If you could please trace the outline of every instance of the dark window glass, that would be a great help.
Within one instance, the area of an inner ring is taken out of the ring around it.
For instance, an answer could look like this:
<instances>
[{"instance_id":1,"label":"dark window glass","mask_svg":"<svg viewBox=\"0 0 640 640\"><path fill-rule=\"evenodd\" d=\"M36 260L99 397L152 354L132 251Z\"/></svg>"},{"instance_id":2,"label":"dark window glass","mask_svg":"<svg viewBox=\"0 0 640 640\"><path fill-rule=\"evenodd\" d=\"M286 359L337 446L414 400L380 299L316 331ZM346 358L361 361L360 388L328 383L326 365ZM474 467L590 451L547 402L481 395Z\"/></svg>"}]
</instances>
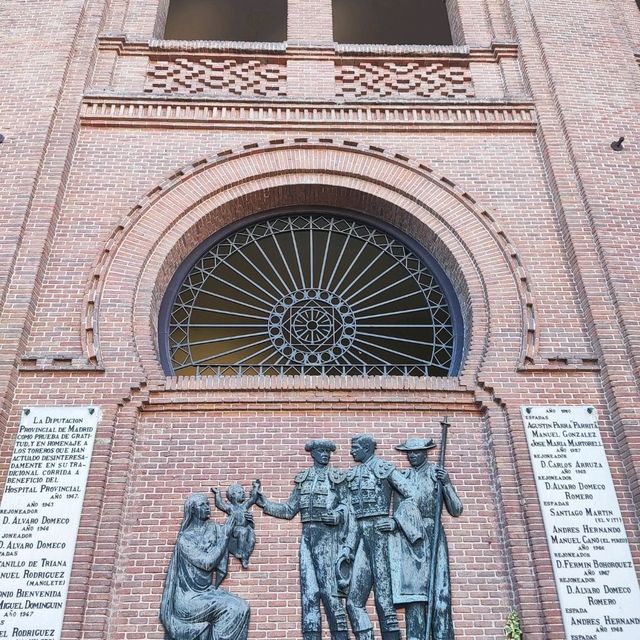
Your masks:
<instances>
[{"instance_id":1,"label":"dark window glass","mask_svg":"<svg viewBox=\"0 0 640 640\"><path fill-rule=\"evenodd\" d=\"M408 246L403 235L393 228L381 228L361 219L326 213L297 213L262 219L214 238L178 271L163 302L160 336L167 373L182 375L381 375L446 376L455 373L459 364L461 324L457 301L440 269L422 248Z\"/></svg>"},{"instance_id":2,"label":"dark window glass","mask_svg":"<svg viewBox=\"0 0 640 640\"><path fill-rule=\"evenodd\" d=\"M445 0L333 0L333 18L334 40L339 43L368 44L448 45L453 43L449 24Z\"/></svg>"},{"instance_id":3,"label":"dark window glass","mask_svg":"<svg viewBox=\"0 0 640 640\"><path fill-rule=\"evenodd\" d=\"M274 42L286 40L287 0L171 0L167 20L164 37L168 39L187 40L222 40L245 41Z\"/></svg>"}]
</instances>

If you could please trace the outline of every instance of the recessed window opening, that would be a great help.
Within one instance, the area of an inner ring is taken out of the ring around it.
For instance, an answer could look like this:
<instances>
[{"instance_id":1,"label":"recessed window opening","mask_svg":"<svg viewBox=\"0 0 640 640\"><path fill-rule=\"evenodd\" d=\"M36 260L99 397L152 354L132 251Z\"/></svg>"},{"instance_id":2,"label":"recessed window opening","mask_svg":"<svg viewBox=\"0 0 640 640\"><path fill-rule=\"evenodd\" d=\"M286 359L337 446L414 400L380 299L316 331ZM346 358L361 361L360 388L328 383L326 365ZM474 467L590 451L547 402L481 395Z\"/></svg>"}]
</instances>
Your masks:
<instances>
[{"instance_id":1,"label":"recessed window opening","mask_svg":"<svg viewBox=\"0 0 640 640\"><path fill-rule=\"evenodd\" d=\"M197 249L175 274L163 301L160 317L160 342L164 369L170 375L367 375L442 376L455 375L460 364L463 331L459 306L451 286L440 267L425 250L395 228L354 214L303 211L267 217L259 215L254 221L222 230Z\"/></svg>"},{"instance_id":2,"label":"recessed window opening","mask_svg":"<svg viewBox=\"0 0 640 640\"><path fill-rule=\"evenodd\" d=\"M164 37L168 39L185 40L224 40L239 41L280 42L286 40L287 0L170 0Z\"/></svg>"},{"instance_id":3,"label":"recessed window opening","mask_svg":"<svg viewBox=\"0 0 640 640\"><path fill-rule=\"evenodd\" d=\"M333 20L334 40L339 43L352 44L422 45L451 45L453 41L445 0L333 0Z\"/></svg>"}]
</instances>

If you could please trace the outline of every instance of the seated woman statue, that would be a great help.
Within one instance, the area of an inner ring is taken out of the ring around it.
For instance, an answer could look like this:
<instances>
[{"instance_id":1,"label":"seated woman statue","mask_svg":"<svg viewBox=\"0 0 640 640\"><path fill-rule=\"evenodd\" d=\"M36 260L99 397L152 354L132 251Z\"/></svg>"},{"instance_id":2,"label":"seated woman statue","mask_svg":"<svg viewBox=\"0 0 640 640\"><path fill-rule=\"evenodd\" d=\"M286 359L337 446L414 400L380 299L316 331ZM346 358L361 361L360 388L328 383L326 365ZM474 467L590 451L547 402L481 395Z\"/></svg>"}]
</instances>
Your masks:
<instances>
[{"instance_id":1,"label":"seated woman statue","mask_svg":"<svg viewBox=\"0 0 640 640\"><path fill-rule=\"evenodd\" d=\"M210 521L211 510L206 494L194 493L186 501L184 507L184 518L170 563L165 583L160 610L160 619L165 628L167 640L247 640L250 613L248 602L215 586L213 577L226 561L228 546L233 534L234 527L245 525L246 514L231 514L223 526Z\"/></svg>"}]
</instances>

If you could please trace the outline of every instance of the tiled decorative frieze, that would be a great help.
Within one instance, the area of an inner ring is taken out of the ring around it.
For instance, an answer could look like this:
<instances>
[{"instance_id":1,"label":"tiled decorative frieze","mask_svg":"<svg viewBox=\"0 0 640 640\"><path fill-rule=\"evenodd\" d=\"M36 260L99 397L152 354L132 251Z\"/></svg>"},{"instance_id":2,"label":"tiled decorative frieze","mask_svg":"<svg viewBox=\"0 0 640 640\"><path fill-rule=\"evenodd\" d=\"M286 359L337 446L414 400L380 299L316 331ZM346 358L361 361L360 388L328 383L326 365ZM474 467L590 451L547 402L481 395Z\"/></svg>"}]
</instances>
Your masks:
<instances>
[{"instance_id":1,"label":"tiled decorative frieze","mask_svg":"<svg viewBox=\"0 0 640 640\"><path fill-rule=\"evenodd\" d=\"M468 66L446 62L400 61L366 61L344 64L336 63L336 93L339 98L395 98L406 97L439 98L471 97L475 95L472 80Z\"/></svg>"},{"instance_id":2,"label":"tiled decorative frieze","mask_svg":"<svg viewBox=\"0 0 640 640\"><path fill-rule=\"evenodd\" d=\"M180 57L169 57L150 60L144 92L147 93L200 95L213 93L240 96L269 98L286 96L286 65L255 58L235 57L215 57L202 58Z\"/></svg>"}]
</instances>

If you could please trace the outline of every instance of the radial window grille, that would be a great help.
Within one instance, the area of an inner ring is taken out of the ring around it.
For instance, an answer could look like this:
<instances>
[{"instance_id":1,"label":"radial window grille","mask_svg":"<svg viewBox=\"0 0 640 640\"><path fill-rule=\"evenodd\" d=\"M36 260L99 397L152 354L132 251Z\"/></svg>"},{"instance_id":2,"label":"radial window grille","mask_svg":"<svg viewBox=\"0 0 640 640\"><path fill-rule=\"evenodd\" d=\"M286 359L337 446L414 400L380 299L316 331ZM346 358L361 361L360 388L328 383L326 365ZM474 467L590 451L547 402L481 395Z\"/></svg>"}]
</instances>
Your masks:
<instances>
[{"instance_id":1,"label":"radial window grille","mask_svg":"<svg viewBox=\"0 0 640 640\"><path fill-rule=\"evenodd\" d=\"M168 317L167 340L171 372L177 375L368 375L445 376L453 373L455 340L452 316L444 291L425 262L390 233L355 219L329 214L290 214L261 220L223 238L201 255L178 286Z\"/></svg>"}]
</instances>

